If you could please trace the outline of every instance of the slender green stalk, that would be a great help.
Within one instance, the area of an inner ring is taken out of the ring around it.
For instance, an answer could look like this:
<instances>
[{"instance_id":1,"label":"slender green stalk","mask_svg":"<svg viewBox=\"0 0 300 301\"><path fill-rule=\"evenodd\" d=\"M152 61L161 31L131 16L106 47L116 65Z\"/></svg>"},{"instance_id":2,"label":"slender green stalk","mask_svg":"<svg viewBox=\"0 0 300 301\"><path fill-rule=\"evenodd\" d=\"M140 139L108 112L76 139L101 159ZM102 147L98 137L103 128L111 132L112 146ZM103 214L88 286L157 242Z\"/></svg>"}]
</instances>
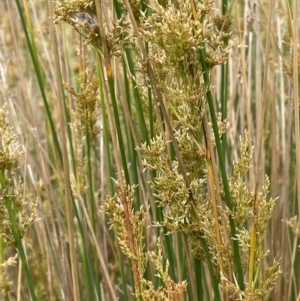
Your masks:
<instances>
[{"instance_id":1,"label":"slender green stalk","mask_svg":"<svg viewBox=\"0 0 300 301\"><path fill-rule=\"evenodd\" d=\"M201 238L200 240L204 250L206 258L207 258L207 263L208 267L213 290L214 294L214 301L221 301L221 297L219 291L219 279L216 277L214 273L212 264L211 257L208 246L205 239Z\"/></svg>"},{"instance_id":2,"label":"slender green stalk","mask_svg":"<svg viewBox=\"0 0 300 301\"><path fill-rule=\"evenodd\" d=\"M57 134L52 117L51 111L49 105L46 95L45 90L43 78L40 66L38 60L38 58L37 53L34 52L35 46L33 46L34 44L34 40L30 40L22 8L19 0L15 0L18 10L26 40L34 68L36 76L40 90L43 101L45 107L47 119L49 123L54 144L54 147L58 154L59 159L61 164L63 163L62 153L58 139Z\"/></svg>"},{"instance_id":3,"label":"slender green stalk","mask_svg":"<svg viewBox=\"0 0 300 301\"><path fill-rule=\"evenodd\" d=\"M203 266L201 261L197 259L194 258L194 262L195 268L194 267L195 273L195 277L197 292L197 300L200 301L205 300L205 293L204 295L203 285L203 281L204 283L205 279L203 279ZM207 295L206 298L207 296L206 300L208 297Z\"/></svg>"},{"instance_id":4,"label":"slender green stalk","mask_svg":"<svg viewBox=\"0 0 300 301\"><path fill-rule=\"evenodd\" d=\"M225 165L225 161L223 152L220 140L220 138L214 106L211 92L209 89L206 95L210 113L216 145L219 161L219 165L221 173L222 180L225 197L225 202L228 208L232 211L234 210L233 205L232 207L231 199L227 177ZM240 288L244 291L245 287L242 268L238 242L237 240L233 239L232 242L235 261L234 264L236 269L237 275L237 280ZM205 50L201 48L200 53L200 60L202 65L204 82L208 88L210 86L210 82L208 70L205 59ZM237 233L233 218L230 215L229 220L231 232L231 236L235 238Z\"/></svg>"},{"instance_id":5,"label":"slender green stalk","mask_svg":"<svg viewBox=\"0 0 300 301\"><path fill-rule=\"evenodd\" d=\"M94 231L96 227L96 211L94 195L94 185L92 175L91 150L89 134L88 129L86 129L86 143L85 143L87 162L88 179L89 187L89 192L90 210L92 224Z\"/></svg>"},{"instance_id":6,"label":"slender green stalk","mask_svg":"<svg viewBox=\"0 0 300 301\"><path fill-rule=\"evenodd\" d=\"M228 102L227 104L228 98L228 87L230 83L229 80L228 72L229 68L229 62L227 59L227 62L221 66L221 85L220 89L221 105L222 120L228 119L227 118L227 110ZM222 0L222 14L225 18L228 18L227 13L228 15L228 9L227 4L228 6L227 0ZM225 132L222 136L222 145L223 151L226 155L227 151L227 136ZM224 47L228 46L228 38L224 38ZM230 158L230 156L228 153L228 158ZM226 19L223 21L225 22Z\"/></svg>"}]
</instances>

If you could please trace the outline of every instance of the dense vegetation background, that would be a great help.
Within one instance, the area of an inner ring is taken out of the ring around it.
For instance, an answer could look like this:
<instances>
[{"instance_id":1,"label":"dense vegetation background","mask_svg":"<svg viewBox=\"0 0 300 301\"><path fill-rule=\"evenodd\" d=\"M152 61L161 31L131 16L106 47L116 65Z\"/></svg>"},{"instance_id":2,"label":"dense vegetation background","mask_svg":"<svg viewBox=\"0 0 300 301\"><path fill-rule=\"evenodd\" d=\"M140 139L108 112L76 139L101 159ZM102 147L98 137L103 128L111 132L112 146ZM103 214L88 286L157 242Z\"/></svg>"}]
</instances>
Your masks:
<instances>
[{"instance_id":1,"label":"dense vegetation background","mask_svg":"<svg viewBox=\"0 0 300 301\"><path fill-rule=\"evenodd\" d=\"M295 0L244 1L176 0L116 0L112 1L94 0L1 0L0 5L0 197L0 276L1 300L225 300L300 300L299 220L300 190L299 64L299 2Z\"/></svg>"}]
</instances>

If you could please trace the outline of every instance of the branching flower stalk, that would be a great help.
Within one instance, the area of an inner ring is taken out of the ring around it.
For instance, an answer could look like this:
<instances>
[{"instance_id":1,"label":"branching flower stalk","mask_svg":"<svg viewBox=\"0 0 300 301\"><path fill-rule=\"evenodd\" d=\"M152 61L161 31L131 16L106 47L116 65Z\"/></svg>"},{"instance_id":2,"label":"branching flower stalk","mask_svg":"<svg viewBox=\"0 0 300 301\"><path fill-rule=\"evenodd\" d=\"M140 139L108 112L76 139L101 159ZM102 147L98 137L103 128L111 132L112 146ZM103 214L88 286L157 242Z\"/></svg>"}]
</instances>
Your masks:
<instances>
[{"instance_id":1,"label":"branching flower stalk","mask_svg":"<svg viewBox=\"0 0 300 301\"><path fill-rule=\"evenodd\" d=\"M146 216L142 210L138 212L133 212L133 193L134 187L130 188L128 187L124 192L123 188L127 186L124 182L123 185L118 185L119 194L108 200L104 205L105 213L110 217L112 225L116 228L118 235L118 244L123 253L127 255L131 261L135 287L135 294L138 300L140 300L142 292L141 279L140 275L144 274L143 255L143 251L139 242L143 241L142 232Z\"/></svg>"},{"instance_id":2,"label":"branching flower stalk","mask_svg":"<svg viewBox=\"0 0 300 301\"><path fill-rule=\"evenodd\" d=\"M127 186L125 194L121 191L122 187L116 182L119 192L114 197L108 197L107 201L104 204L104 210L110 219L111 225L116 229L117 233L118 244L123 253L128 256L132 263L134 262L137 264L138 280L139 285L138 290L135 287L135 295L138 300L157 300L162 301L166 300L173 301L180 300L181 296L186 289L187 283L184 281L178 284L171 280L170 276L168 274L168 261L164 268L163 259L160 242L158 245L158 253L150 251L145 253L143 244L144 238L144 228L148 214L148 208L134 211L133 207L134 201L134 190L138 187L132 186L133 187ZM155 288L152 282L144 279L144 275L147 262L151 261L153 263L157 271L157 277L161 278L165 286ZM128 214L129 220L125 219ZM127 183L123 183L124 188ZM130 208L129 212L125 212ZM129 228L127 223L131 226Z\"/></svg>"},{"instance_id":3,"label":"branching flower stalk","mask_svg":"<svg viewBox=\"0 0 300 301\"><path fill-rule=\"evenodd\" d=\"M91 154L91 149L96 137L99 132L99 129L97 125L97 119L99 112L97 105L98 103L98 83L93 71L86 67L80 77L80 82L79 91L75 91L75 89L65 84L65 88L71 95L75 102L74 111L70 112L72 122L71 123L71 128L73 129L76 146L74 149L74 158L76 162L72 164L74 175L76 177L77 185L82 193L89 192L88 198L89 200L89 211L91 215L92 224L95 230L96 211L94 193L94 187L92 179Z\"/></svg>"},{"instance_id":4,"label":"branching flower stalk","mask_svg":"<svg viewBox=\"0 0 300 301\"><path fill-rule=\"evenodd\" d=\"M26 231L32 224L35 220L36 216L36 212L37 200L29 201L25 201L23 193L23 184L21 180L16 180L15 174L17 169L17 160L21 154L16 134L12 130L8 123L6 113L6 108L5 106L0 109L0 199L1 203L0 210L0 227L1 231L0 235L1 257L1 290L6 294L9 290L9 283L6 279L3 269L7 266L12 265L15 260L11 258L5 264L4 259L4 248L11 246L15 246L18 251L19 255L24 267L25 273L32 296L32 299L35 300L35 296L34 289L31 282L31 278L24 250L21 241Z\"/></svg>"},{"instance_id":5,"label":"branching flower stalk","mask_svg":"<svg viewBox=\"0 0 300 301\"><path fill-rule=\"evenodd\" d=\"M181 59L182 54L184 57L184 53L180 54L177 53L176 55L175 52L173 57L171 53L170 58L172 64L172 60L174 57L175 64L178 64L178 60L177 58ZM193 63L194 62L189 59L187 62L188 63L187 67L184 67L188 70L190 70L190 67L193 68L197 67L191 63ZM168 20L168 22L172 23L173 29L176 33L176 21L178 20L174 20L173 22L167 19L167 17L165 17L164 20ZM189 28L191 29L196 28L197 30L196 25L197 21L194 21L196 22L189 27L188 22L186 23ZM191 40L185 41L183 38L181 42L182 43L188 44L191 43ZM178 47L177 46L176 43L179 42L180 44L180 40L178 39L179 40L174 40L174 48ZM179 18L183 18L186 17L182 14L184 14L181 10L180 15L178 15ZM147 31L145 31L144 30L143 35L149 36ZM191 74L192 79L187 79L190 80L194 80L193 75L193 70ZM215 217L217 221L218 219L218 218L216 214L216 209L215 212ZM201 30L201 29L197 31L197 35L202 31ZM187 180L187 187L189 187L189 180ZM215 223L216 228L218 229L218 223ZM181 28L178 28L178 33L180 33ZM197 78L196 82L199 87L199 85L198 80ZM152 22L151 25L149 26L149 30L150 29L153 24ZM172 15L168 15L169 19L171 16ZM194 194L190 193L190 197L191 196ZM215 61L218 63L220 63L220 61ZM158 36L158 42L159 40L159 34ZM197 36L195 38L195 40L197 40ZM197 212L195 209L196 214L197 216ZM211 186L214 187L214 184ZM164 43L163 39L162 42L163 43ZM213 62L212 60L209 62ZM220 237L219 233L218 236L219 237ZM215 64L214 62L212 65ZM173 10L176 11L176 9ZM191 18L190 21L192 21ZM159 19L158 22L160 22ZM192 34L192 33L193 32L189 33ZM153 42L155 42L154 39ZM159 55L159 53L156 54ZM219 239L218 239L219 241L221 240ZM223 260L219 261L222 262L222 261ZM182 46L185 47L187 46ZM188 50L188 45L187 48ZM181 71L180 69L179 72Z\"/></svg>"},{"instance_id":6,"label":"branching flower stalk","mask_svg":"<svg viewBox=\"0 0 300 301\"><path fill-rule=\"evenodd\" d=\"M171 123L168 111L163 100L163 96L161 91L160 86L155 75L153 68L147 53L142 39L143 34L147 33L147 31L140 31L138 27L130 5L128 0L124 0L125 5L134 29L135 34L138 41L142 56L142 64L146 64L147 73L152 88L154 92L154 96L156 101L156 106L160 108L162 112L166 126L167 130L167 135L171 138L172 142L178 161L179 165L186 187L189 187L190 185L185 169L176 139L173 133L173 129ZM188 263L188 273L190 276L194 274L190 269L191 265L192 264ZM191 192L188 194L193 205L193 196ZM198 219L198 212L194 209L194 214ZM192 287L192 291L195 292L195 288ZM194 286L194 283L191 283L191 287ZM195 209L194 205L191 206ZM146 39L144 42L148 42ZM189 260L189 255L187 260Z\"/></svg>"}]
</instances>

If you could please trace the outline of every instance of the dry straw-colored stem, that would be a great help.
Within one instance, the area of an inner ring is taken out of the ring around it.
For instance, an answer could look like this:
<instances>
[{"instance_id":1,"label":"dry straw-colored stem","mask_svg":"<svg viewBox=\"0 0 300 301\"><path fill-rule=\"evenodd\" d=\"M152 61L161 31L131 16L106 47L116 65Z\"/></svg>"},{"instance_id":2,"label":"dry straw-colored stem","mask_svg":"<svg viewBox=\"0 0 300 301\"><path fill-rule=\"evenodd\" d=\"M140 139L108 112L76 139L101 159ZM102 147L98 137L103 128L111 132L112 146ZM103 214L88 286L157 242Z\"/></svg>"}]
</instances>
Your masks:
<instances>
[{"instance_id":1,"label":"dry straw-colored stem","mask_svg":"<svg viewBox=\"0 0 300 301\"><path fill-rule=\"evenodd\" d=\"M115 135L114 128L112 120L112 116L110 112L108 98L108 92L105 86L105 100L108 113L109 117L109 123L112 135L113 143L114 147L113 147L117 164L118 182L120 186L120 198L124 209L125 221L125 225L127 229L128 237L127 243L131 253L135 255L136 253L133 235L132 224L131 225L130 214L131 208L128 207L128 203L126 197L126 187L125 189L122 173L122 167L121 162L120 155L117 151L118 147L117 140ZM113 79L112 69L109 55L108 48L106 43L102 18L100 2L96 0L96 10L97 14L98 24L100 24L100 30L102 34L102 43L105 65L106 74L108 78ZM135 291L137 295L137 299L140 300L141 292L141 287L137 261L136 259L131 259L132 268L134 281ZM104 78L104 73L102 70L102 78Z\"/></svg>"},{"instance_id":2,"label":"dry straw-colored stem","mask_svg":"<svg viewBox=\"0 0 300 301\"><path fill-rule=\"evenodd\" d=\"M299 36L298 38L299 30L299 9L298 11L299 5L299 1L295 0L293 2L293 42L292 40L293 46L292 45L293 51L293 85L294 107L295 129L296 158L296 184L297 198L298 208L300 208L300 131L299 108L299 69L298 71L299 65ZM294 261L296 260L297 246L298 239L296 235L293 242L292 257L292 266L294 266ZM300 219L298 215L298 228L300 228ZM295 280L295 286L297 285ZM291 290L291 283L290 288Z\"/></svg>"},{"instance_id":3,"label":"dry straw-colored stem","mask_svg":"<svg viewBox=\"0 0 300 301\"><path fill-rule=\"evenodd\" d=\"M257 200L259 192L259 188L261 185L262 176L261 175L261 169L263 137L264 117L266 97L267 95L267 86L269 58L270 54L271 36L271 30L272 18L271 18L273 7L273 1L271 0L269 4L269 16L267 30L266 46L265 59L264 75L263 80L263 91L261 101L259 113L257 124L257 143L256 147L257 155L256 160L255 185L255 189L253 209L253 216L251 234L250 252L248 278L249 276L249 286L252 287L255 270L255 260L256 238L256 231L255 218L257 214Z\"/></svg>"},{"instance_id":4,"label":"dry straw-colored stem","mask_svg":"<svg viewBox=\"0 0 300 301\"><path fill-rule=\"evenodd\" d=\"M70 247L70 255L72 278L72 285L73 295L74 301L80 301L79 294L77 257L76 253L74 233L74 228L73 221L74 219L72 203L71 190L70 186L69 161L65 129L66 127L64 115L63 102L62 96L63 94L61 82L62 82L61 75L59 60L58 47L57 43L55 30L52 21L50 25L53 47L55 64L55 69L57 96L57 102L59 114L60 121L61 137L62 144L63 166L64 177L65 191L65 203L67 220L68 228L68 240ZM51 0L49 3L50 11L50 15L53 16L53 8Z\"/></svg>"}]
</instances>

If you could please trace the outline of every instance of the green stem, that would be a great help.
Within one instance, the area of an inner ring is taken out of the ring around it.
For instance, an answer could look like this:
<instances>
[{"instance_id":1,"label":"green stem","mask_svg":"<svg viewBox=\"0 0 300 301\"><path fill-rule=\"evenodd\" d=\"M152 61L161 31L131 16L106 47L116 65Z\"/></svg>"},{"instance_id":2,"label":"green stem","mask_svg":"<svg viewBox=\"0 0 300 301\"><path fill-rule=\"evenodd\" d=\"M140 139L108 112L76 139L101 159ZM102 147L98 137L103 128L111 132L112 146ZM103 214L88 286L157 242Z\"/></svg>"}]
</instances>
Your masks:
<instances>
[{"instance_id":1,"label":"green stem","mask_svg":"<svg viewBox=\"0 0 300 301\"><path fill-rule=\"evenodd\" d=\"M212 122L213 129L219 162L220 169L225 197L225 202L230 211L234 210L231 199L225 166L225 160L223 151L220 139L217 121L212 96L210 88L206 95ZM234 262L235 269L237 274L237 278L238 284L241 290L245 289L244 281L240 255L238 242L235 238L237 233L234 221L231 215L229 217L229 221L232 237L235 239L232 239ZM200 50L200 59L202 67L204 81L206 86L209 87L210 85L209 71L205 59L205 47Z\"/></svg>"},{"instance_id":2,"label":"green stem","mask_svg":"<svg viewBox=\"0 0 300 301\"><path fill-rule=\"evenodd\" d=\"M55 148L58 154L59 159L61 164L63 165L62 151L61 150L56 131L52 117L51 112L44 88L44 84L42 75L37 57L34 44L34 40L30 40L26 25L25 19L23 13L21 5L19 0L15 0L18 10L26 40L28 49L29 50L32 61L37 79L41 94L46 112L47 119L49 123Z\"/></svg>"}]
</instances>

